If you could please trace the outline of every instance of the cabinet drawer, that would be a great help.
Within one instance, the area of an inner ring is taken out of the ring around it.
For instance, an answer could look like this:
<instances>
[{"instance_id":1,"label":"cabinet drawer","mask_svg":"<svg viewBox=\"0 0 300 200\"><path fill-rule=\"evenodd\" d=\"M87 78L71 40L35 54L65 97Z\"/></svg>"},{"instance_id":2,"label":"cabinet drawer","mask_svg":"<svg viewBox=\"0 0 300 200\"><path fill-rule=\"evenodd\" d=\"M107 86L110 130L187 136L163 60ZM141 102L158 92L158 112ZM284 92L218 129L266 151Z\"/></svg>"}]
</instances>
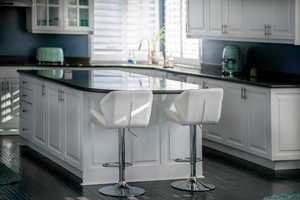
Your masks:
<instances>
[{"instance_id":1,"label":"cabinet drawer","mask_svg":"<svg viewBox=\"0 0 300 200\"><path fill-rule=\"evenodd\" d=\"M33 94L32 90L27 89L23 88L21 88L20 95L20 100L28 103L31 104L33 103Z\"/></svg>"},{"instance_id":2,"label":"cabinet drawer","mask_svg":"<svg viewBox=\"0 0 300 200\"><path fill-rule=\"evenodd\" d=\"M23 75L20 79L20 87L25 89L32 90L32 85L29 77L24 77Z\"/></svg>"}]
</instances>

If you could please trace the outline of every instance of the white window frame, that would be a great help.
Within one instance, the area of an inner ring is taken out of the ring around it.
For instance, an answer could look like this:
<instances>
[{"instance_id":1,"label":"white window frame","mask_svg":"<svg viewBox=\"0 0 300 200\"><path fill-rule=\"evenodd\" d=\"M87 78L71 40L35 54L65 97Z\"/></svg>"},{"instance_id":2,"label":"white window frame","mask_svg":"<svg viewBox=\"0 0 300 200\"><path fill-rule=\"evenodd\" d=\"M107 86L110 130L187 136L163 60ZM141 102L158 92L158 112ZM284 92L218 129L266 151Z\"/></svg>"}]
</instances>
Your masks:
<instances>
[{"instance_id":1,"label":"white window frame","mask_svg":"<svg viewBox=\"0 0 300 200\"><path fill-rule=\"evenodd\" d=\"M114 54L110 55L100 54L102 55L95 55L94 52L94 35L90 35L89 40L89 50L90 62L93 63L110 62L114 63L123 62L123 63L127 61L129 54L129 50L133 50L128 48L126 36L127 34L126 29L127 31L126 20L127 20L126 16L127 8L127 4L128 0L124 0L124 9L122 9L122 17L123 15L122 24L122 41L124 41L123 45L124 46L120 48L123 50L119 53ZM161 0L154 0L155 2L155 10L157 18L157 32L159 32L159 19L160 15L159 8L159 1ZM137 47L138 49L138 44Z\"/></svg>"},{"instance_id":2,"label":"white window frame","mask_svg":"<svg viewBox=\"0 0 300 200\"><path fill-rule=\"evenodd\" d=\"M184 58L183 53L184 55L183 48L183 35L181 34L187 33L187 29L186 31L187 26L185 25L183 25L183 2L188 0L180 0L180 25L181 23L180 30L180 44L180 52L181 56L179 57L173 57L174 59L175 64L183 65L183 66L196 68L200 68L200 66L202 59L202 40L200 39L198 40L199 44L198 46L199 48L199 55L198 59L194 59ZM188 18L188 14L186 11L186 21ZM165 51L167 51L167 46L165 46ZM168 4L165 4L165 10L167 5ZM166 13L166 10L163 12ZM163 16L166 17L167 17L167 15ZM188 39L190 38L185 37ZM186 8L187 10L187 7Z\"/></svg>"}]
</instances>

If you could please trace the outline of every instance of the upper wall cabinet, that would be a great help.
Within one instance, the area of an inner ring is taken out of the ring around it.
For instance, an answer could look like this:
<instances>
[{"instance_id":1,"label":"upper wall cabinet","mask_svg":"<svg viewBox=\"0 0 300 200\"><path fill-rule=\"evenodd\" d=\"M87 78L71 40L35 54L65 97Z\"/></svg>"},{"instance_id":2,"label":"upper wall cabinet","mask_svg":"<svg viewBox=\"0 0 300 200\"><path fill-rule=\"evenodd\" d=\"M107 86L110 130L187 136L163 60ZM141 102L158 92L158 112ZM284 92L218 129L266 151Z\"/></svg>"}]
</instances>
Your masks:
<instances>
[{"instance_id":1,"label":"upper wall cabinet","mask_svg":"<svg viewBox=\"0 0 300 200\"><path fill-rule=\"evenodd\" d=\"M197 0L188 0L188 36L194 38L201 38L225 40L250 41L259 42L293 43L295 38L295 0L284 0L286 1L278 0L202 0L201 9L204 12L197 12L193 11L199 4ZM201 27L201 31L200 31L194 27ZM201 21L205 18L205 22ZM198 21L197 19L202 19Z\"/></svg>"},{"instance_id":2,"label":"upper wall cabinet","mask_svg":"<svg viewBox=\"0 0 300 200\"><path fill-rule=\"evenodd\" d=\"M89 34L93 32L93 0L33 0L33 4L32 8L28 8L27 13L27 28L30 32L37 33L75 34Z\"/></svg>"}]
</instances>

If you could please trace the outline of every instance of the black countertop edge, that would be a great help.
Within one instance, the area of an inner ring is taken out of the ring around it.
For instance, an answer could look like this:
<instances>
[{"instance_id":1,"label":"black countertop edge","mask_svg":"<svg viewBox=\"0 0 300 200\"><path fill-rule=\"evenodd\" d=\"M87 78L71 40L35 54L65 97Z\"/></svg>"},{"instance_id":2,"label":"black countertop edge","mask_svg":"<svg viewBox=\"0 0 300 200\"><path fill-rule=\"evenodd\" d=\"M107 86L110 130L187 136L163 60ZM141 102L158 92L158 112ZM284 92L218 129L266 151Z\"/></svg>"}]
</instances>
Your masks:
<instances>
[{"instance_id":1,"label":"black countertop edge","mask_svg":"<svg viewBox=\"0 0 300 200\"><path fill-rule=\"evenodd\" d=\"M267 81L262 79L253 79L249 80L249 78L241 77L231 77L220 75L211 74L205 73L200 72L200 67L198 71L197 69L181 67L167 68L155 66L143 65L118 64L100 65L94 64L89 64L78 66L78 64L74 65L43 65L30 64L22 66L26 67L30 67L51 68L73 68L77 69L84 68L123 68L136 69L155 70L172 73L190 76L205 78L230 82L250 85L267 88L300 88L300 76L299 81L295 81L291 83L290 81Z\"/></svg>"},{"instance_id":2,"label":"black countertop edge","mask_svg":"<svg viewBox=\"0 0 300 200\"><path fill-rule=\"evenodd\" d=\"M46 80L53 83L60 84L64 86L70 87L70 88L78 90L85 92L102 93L108 93L117 90L101 89L97 89L82 87L80 86L67 83L58 79L53 79L45 77L43 77L31 74L31 73L23 71L24 70L17 70L17 72L21 74L26 74L24 75L28 76L41 80ZM152 90L152 93L155 94L179 94L183 92L185 90Z\"/></svg>"}]
</instances>

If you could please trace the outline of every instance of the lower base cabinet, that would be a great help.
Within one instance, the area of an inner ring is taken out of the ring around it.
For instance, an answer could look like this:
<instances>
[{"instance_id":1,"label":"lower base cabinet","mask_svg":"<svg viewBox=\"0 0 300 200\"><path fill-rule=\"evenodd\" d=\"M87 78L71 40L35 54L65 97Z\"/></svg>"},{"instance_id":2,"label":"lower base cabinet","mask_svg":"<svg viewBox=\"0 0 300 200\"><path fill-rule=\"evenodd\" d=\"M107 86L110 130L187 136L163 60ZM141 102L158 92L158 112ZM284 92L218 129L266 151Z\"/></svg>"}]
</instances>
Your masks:
<instances>
[{"instance_id":1,"label":"lower base cabinet","mask_svg":"<svg viewBox=\"0 0 300 200\"><path fill-rule=\"evenodd\" d=\"M32 106L32 112L21 112L21 118L22 118L20 126L22 136L49 153L64 161L73 167L80 169L81 165L81 146L80 142L81 124L81 115L82 95L76 91L71 89L47 82L39 81L35 79L30 83L32 86L32 93L33 98L31 108ZM21 106L21 110L28 110L24 102ZM21 87L21 93L26 93L26 89Z\"/></svg>"},{"instance_id":2,"label":"lower base cabinet","mask_svg":"<svg viewBox=\"0 0 300 200\"><path fill-rule=\"evenodd\" d=\"M221 118L218 124L212 126L208 125L204 127L204 139L210 142L221 144L234 150L239 150L257 157L258 158L265 159L273 162L290 161L300 161L300 126L298 120L300 117L300 89L287 88L285 89L268 88L251 86L223 81L207 79L202 82L208 88L224 88L224 98ZM212 144L210 148L214 148Z\"/></svg>"}]
</instances>

